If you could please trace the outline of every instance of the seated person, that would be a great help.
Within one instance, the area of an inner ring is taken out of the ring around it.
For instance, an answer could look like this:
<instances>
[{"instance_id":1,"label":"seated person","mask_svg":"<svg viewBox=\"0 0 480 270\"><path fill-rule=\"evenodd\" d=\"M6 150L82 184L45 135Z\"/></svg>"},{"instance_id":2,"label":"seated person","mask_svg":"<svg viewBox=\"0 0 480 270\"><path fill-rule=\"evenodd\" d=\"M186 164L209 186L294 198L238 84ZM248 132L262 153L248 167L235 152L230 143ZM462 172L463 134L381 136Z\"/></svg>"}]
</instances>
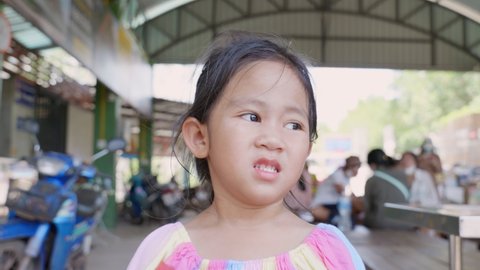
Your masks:
<instances>
[{"instance_id":1,"label":"seated person","mask_svg":"<svg viewBox=\"0 0 480 270\"><path fill-rule=\"evenodd\" d=\"M441 203L436 187L435 182L430 173L422 169L418 168L418 161L417 156L413 153L408 151L403 154L398 166L401 169L406 173L408 182L410 187L410 195L409 202L414 205L417 205L427 207L437 207L441 205Z\"/></svg>"},{"instance_id":2,"label":"seated person","mask_svg":"<svg viewBox=\"0 0 480 270\"><path fill-rule=\"evenodd\" d=\"M413 227L390 219L386 217L384 203L391 203L408 204L409 196L409 192L406 175L403 171L394 168L396 161L385 154L383 150L379 149L374 149L368 153L367 162L374 174L367 181L365 186L364 205L364 218L363 222L366 227L377 229L409 229Z\"/></svg>"},{"instance_id":3,"label":"seated person","mask_svg":"<svg viewBox=\"0 0 480 270\"><path fill-rule=\"evenodd\" d=\"M346 186L349 185L350 178L356 176L360 167L361 163L358 157L354 156L350 156L345 161L345 166L340 167L329 176L325 180L319 184L315 195L311 204L311 211L316 221L321 222L325 222L335 224L334 218L339 214L337 207L339 200L343 194Z\"/></svg>"}]
</instances>

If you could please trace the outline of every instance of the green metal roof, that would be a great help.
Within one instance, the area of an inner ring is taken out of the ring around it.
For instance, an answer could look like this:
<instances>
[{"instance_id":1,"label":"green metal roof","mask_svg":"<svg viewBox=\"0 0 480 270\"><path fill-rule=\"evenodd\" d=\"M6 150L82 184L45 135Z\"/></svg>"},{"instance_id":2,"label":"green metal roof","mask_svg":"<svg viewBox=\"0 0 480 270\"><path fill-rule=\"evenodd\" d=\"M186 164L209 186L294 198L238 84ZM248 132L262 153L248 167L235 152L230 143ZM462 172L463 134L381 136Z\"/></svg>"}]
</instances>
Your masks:
<instances>
[{"instance_id":1,"label":"green metal roof","mask_svg":"<svg viewBox=\"0 0 480 270\"><path fill-rule=\"evenodd\" d=\"M480 69L480 5L478 0L257 0L197 0L193 1L179 0L138 0L140 9L138 17L143 17L143 23L132 24L134 31L153 63L195 63L202 51L217 33L227 30L241 30L274 33L291 40L295 49L308 56L315 66L388 68L401 69L422 69L467 71Z\"/></svg>"}]
</instances>

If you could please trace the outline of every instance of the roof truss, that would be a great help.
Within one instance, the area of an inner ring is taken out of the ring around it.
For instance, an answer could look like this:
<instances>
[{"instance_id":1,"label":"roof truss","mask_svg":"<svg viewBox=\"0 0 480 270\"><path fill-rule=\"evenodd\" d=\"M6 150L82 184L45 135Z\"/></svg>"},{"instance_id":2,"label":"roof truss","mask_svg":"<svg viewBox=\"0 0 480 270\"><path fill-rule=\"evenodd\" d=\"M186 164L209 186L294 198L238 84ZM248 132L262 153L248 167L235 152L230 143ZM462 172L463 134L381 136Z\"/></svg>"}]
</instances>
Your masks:
<instances>
[{"instance_id":1,"label":"roof truss","mask_svg":"<svg viewBox=\"0 0 480 270\"><path fill-rule=\"evenodd\" d=\"M478 68L480 64L480 24L464 16L433 2L424 0L238 0L196 0L154 18L135 29L152 61L156 63L194 63L205 47L218 32L229 29L249 30L276 33L294 40L299 50L313 58L316 66L347 66L459 70L470 70Z\"/></svg>"}]
</instances>

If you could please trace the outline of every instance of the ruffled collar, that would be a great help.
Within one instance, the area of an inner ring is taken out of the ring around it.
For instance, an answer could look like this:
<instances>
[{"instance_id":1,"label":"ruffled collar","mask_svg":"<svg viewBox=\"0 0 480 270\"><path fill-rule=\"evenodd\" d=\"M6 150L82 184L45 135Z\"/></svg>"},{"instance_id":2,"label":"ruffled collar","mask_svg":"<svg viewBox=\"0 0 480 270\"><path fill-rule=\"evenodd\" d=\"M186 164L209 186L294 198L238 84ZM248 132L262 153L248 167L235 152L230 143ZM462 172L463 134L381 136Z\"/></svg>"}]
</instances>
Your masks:
<instances>
[{"instance_id":1,"label":"ruffled collar","mask_svg":"<svg viewBox=\"0 0 480 270\"><path fill-rule=\"evenodd\" d=\"M179 247L183 250L178 254L184 257L189 257L195 261L199 261L202 262L210 264L208 265L222 263L227 260L219 259L212 259L202 258L193 243L187 230L184 225L180 222L176 222L174 225L176 226L180 237L178 239L183 243L179 243ZM257 264L261 262L268 261L272 261L281 260L286 257L298 256L298 254L304 252L305 248L308 248L307 244L310 243L315 242L315 239L319 237L319 231L318 226L313 228L310 232L299 245L290 250L276 255L263 258L254 259L248 260L228 260L229 262L236 262L246 264Z\"/></svg>"}]
</instances>

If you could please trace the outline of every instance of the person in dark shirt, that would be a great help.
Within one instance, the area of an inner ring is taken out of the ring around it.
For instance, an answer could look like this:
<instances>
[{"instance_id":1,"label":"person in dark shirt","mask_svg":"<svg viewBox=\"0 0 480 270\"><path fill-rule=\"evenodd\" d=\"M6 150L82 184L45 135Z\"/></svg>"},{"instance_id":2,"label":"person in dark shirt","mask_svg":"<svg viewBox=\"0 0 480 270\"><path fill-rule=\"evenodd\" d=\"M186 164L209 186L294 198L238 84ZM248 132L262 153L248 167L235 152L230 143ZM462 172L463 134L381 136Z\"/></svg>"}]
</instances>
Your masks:
<instances>
[{"instance_id":1,"label":"person in dark shirt","mask_svg":"<svg viewBox=\"0 0 480 270\"><path fill-rule=\"evenodd\" d=\"M373 229L407 229L411 227L401 223L390 219L385 216L385 203L391 203L408 204L409 195L409 191L406 174L402 171L394 168L396 161L392 158L385 154L383 150L379 149L373 149L368 154L367 161L374 174L366 181L364 200L364 225Z\"/></svg>"}]
</instances>

